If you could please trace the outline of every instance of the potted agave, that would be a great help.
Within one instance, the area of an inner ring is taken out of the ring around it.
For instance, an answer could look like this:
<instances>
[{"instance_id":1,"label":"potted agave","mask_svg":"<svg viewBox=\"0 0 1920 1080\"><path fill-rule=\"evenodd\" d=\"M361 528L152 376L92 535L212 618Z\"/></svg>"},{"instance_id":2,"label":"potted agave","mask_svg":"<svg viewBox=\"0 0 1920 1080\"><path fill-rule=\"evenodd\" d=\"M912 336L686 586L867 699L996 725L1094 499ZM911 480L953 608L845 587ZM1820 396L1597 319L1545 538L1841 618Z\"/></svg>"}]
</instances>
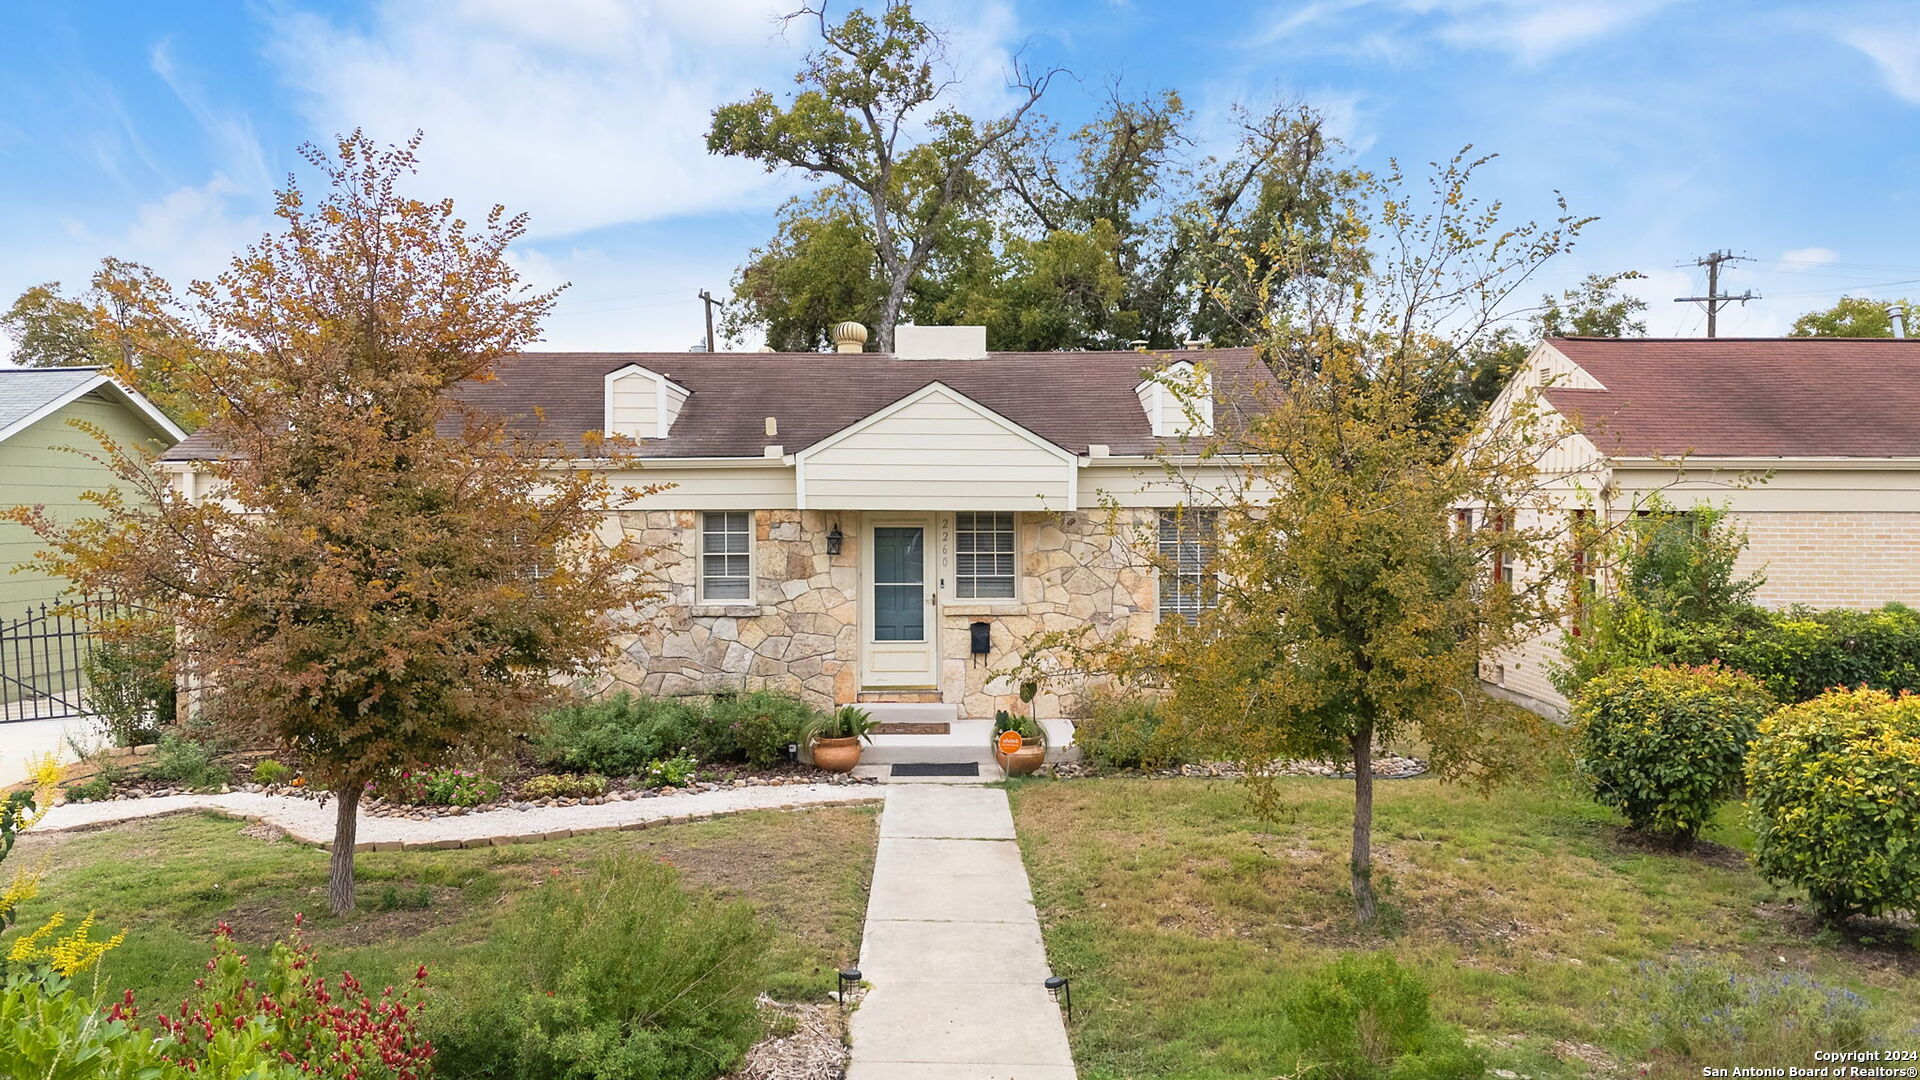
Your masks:
<instances>
[{"instance_id":1,"label":"potted agave","mask_svg":"<svg viewBox=\"0 0 1920 1080\"><path fill-rule=\"evenodd\" d=\"M858 764L861 756L861 742L871 742L872 721L869 713L852 705L843 705L829 713L817 715L807 724L802 739L809 747L814 766L827 771L843 773L852 771Z\"/></svg>"},{"instance_id":2,"label":"potted agave","mask_svg":"<svg viewBox=\"0 0 1920 1080\"><path fill-rule=\"evenodd\" d=\"M1008 776L1031 775L1044 763L1046 751L1043 732L1038 723L1029 717L1017 717L1006 710L999 710L996 715L993 737L996 760ZM1004 752L1000 739L1009 731L1018 733L1021 739L1020 747L1011 753Z\"/></svg>"}]
</instances>

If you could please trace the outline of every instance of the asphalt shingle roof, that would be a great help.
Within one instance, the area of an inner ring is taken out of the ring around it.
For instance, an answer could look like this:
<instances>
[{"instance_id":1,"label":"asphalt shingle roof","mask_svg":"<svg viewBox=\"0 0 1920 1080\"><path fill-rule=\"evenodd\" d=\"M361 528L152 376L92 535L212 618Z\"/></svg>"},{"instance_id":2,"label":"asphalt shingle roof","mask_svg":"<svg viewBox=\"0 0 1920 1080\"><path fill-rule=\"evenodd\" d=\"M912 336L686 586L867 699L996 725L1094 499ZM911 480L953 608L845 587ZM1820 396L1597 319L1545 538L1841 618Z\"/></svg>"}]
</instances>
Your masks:
<instances>
[{"instance_id":1,"label":"asphalt shingle roof","mask_svg":"<svg viewBox=\"0 0 1920 1080\"><path fill-rule=\"evenodd\" d=\"M90 367L78 368L34 368L0 369L0 430L5 430L97 377L100 369Z\"/></svg>"},{"instance_id":2,"label":"asphalt shingle roof","mask_svg":"<svg viewBox=\"0 0 1920 1080\"><path fill-rule=\"evenodd\" d=\"M1134 390L1146 371L1176 359L1203 360L1213 366L1216 399L1229 400L1263 374L1249 349L1216 349L1203 352L1143 353L1135 351L996 353L978 360L902 360L879 353L697 353L527 352L503 362L494 380L463 387L460 395L480 408L532 427L535 407L543 415L542 433L577 450L583 433L602 429L604 375L633 363L664 375L691 391L667 439L647 441L644 457L760 457L770 442L796 452L937 380L1072 453L1085 453L1090 444L1106 444L1114 454L1142 454L1159 446ZM165 455L186 460L211 456L212 446L196 435ZM778 435L768 438L764 425L766 416L777 417Z\"/></svg>"},{"instance_id":3,"label":"asphalt shingle roof","mask_svg":"<svg viewBox=\"0 0 1920 1080\"><path fill-rule=\"evenodd\" d=\"M1800 457L1884 458L1920 456L1920 340L1805 338L1749 339L1628 339L1566 338L1546 342L1596 378L1606 390L1548 387L1543 393L1550 405L1570 418L1604 452L1615 456Z\"/></svg>"}]
</instances>

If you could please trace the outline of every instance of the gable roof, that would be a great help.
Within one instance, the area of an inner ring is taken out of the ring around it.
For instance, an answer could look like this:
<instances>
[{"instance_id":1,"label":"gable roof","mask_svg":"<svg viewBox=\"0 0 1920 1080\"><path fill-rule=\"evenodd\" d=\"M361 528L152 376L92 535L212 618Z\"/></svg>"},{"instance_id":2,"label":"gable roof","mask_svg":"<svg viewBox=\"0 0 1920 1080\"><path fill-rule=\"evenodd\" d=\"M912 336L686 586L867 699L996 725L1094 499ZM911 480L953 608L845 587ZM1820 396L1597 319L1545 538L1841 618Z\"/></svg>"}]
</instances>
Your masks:
<instances>
[{"instance_id":1,"label":"gable roof","mask_svg":"<svg viewBox=\"0 0 1920 1080\"><path fill-rule=\"evenodd\" d=\"M769 443L796 453L937 382L1072 454L1085 454L1091 444L1106 444L1115 455L1143 454L1178 440L1155 438L1135 392L1144 372L1174 359L1202 360L1216 367L1215 395L1230 394L1267 375L1248 348L1185 352L1000 352L974 360L903 360L881 353L711 353L526 352L504 361L492 381L463 386L459 396L481 409L502 414L531 428L536 407L544 416L543 432L579 452L583 433L602 430L604 379L607 373L636 364L670 379L690 392L667 438L645 440L643 458L760 458ZM196 436L164 455L175 460L212 457L212 445ZM766 436L765 417L777 417L778 435Z\"/></svg>"},{"instance_id":2,"label":"gable roof","mask_svg":"<svg viewBox=\"0 0 1920 1080\"><path fill-rule=\"evenodd\" d=\"M809 445L796 456L803 459L814 456L852 438L897 414L908 410L921 401L944 392L970 414L1022 441L1068 461L1076 455L1029 428L1013 421L935 379L902 398Z\"/></svg>"},{"instance_id":3,"label":"gable roof","mask_svg":"<svg viewBox=\"0 0 1920 1080\"><path fill-rule=\"evenodd\" d=\"M1596 379L1603 389L1545 388L1542 395L1604 453L1616 457L1679 456L1785 458L1875 458L1920 457L1920 340L1807 338L1743 339L1639 339L1555 338L1544 342Z\"/></svg>"},{"instance_id":4,"label":"gable roof","mask_svg":"<svg viewBox=\"0 0 1920 1080\"><path fill-rule=\"evenodd\" d=\"M134 409L148 425L164 435L170 444L185 440L188 436L144 396L121 384L102 369L92 367L0 369L0 443L5 441L81 397L96 390L105 390Z\"/></svg>"}]
</instances>

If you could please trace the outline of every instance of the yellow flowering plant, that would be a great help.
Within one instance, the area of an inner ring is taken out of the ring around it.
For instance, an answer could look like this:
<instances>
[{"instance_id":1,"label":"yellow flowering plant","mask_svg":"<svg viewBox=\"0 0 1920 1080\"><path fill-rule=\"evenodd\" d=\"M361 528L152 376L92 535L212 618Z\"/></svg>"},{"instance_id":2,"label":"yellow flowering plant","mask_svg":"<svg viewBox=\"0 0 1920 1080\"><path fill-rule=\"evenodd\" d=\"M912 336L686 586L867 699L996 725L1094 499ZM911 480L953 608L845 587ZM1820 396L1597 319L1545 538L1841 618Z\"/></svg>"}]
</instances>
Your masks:
<instances>
[{"instance_id":1,"label":"yellow flowering plant","mask_svg":"<svg viewBox=\"0 0 1920 1080\"><path fill-rule=\"evenodd\" d=\"M6 959L8 969L29 968L43 965L59 975L70 978L93 967L105 953L124 942L125 930L104 941L93 941L89 935L96 918L90 911L68 935L56 938L55 933L65 922L65 913L55 913L39 928L16 939L8 951Z\"/></svg>"},{"instance_id":2,"label":"yellow flowering plant","mask_svg":"<svg viewBox=\"0 0 1920 1080\"><path fill-rule=\"evenodd\" d=\"M19 835L39 822L51 807L54 792L61 776L60 768L51 753L29 760L30 788L13 792L0 801L0 861L4 861L11 852ZM38 872L24 871L16 873L0 891L0 931L12 925L17 907L37 893Z\"/></svg>"}]
</instances>

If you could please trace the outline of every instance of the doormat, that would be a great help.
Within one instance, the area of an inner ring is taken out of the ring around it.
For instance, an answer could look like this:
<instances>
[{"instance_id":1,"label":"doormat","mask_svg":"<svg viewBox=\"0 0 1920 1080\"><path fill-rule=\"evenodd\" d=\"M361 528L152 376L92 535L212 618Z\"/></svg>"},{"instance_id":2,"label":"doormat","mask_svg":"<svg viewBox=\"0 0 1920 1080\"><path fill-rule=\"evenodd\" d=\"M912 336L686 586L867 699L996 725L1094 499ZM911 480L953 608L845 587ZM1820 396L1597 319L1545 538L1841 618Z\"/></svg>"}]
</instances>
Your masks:
<instances>
[{"instance_id":1,"label":"doormat","mask_svg":"<svg viewBox=\"0 0 1920 1080\"><path fill-rule=\"evenodd\" d=\"M876 734L901 735L945 735L950 733L950 724L946 722L924 722L894 721L875 724L871 731Z\"/></svg>"},{"instance_id":2,"label":"doormat","mask_svg":"<svg viewBox=\"0 0 1920 1080\"><path fill-rule=\"evenodd\" d=\"M977 761L963 763L899 763L892 766L891 775L895 777L971 777L979 775Z\"/></svg>"}]
</instances>

